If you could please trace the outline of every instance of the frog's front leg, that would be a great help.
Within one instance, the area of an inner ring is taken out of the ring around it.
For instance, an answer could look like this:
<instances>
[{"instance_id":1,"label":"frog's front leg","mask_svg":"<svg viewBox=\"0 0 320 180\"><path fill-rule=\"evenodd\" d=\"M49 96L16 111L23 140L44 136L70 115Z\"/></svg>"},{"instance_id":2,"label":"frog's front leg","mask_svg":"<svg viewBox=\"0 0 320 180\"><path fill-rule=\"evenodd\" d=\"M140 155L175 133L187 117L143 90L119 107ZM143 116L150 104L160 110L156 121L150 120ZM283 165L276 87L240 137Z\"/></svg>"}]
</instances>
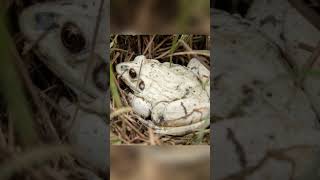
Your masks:
<instances>
[{"instance_id":1,"label":"frog's front leg","mask_svg":"<svg viewBox=\"0 0 320 180\"><path fill-rule=\"evenodd\" d=\"M131 93L128 94L129 101L131 105L131 106L135 112L145 118L149 116L150 116L151 112L151 108L152 108L151 104L147 102L142 98L136 96Z\"/></svg>"},{"instance_id":2,"label":"frog's front leg","mask_svg":"<svg viewBox=\"0 0 320 180\"><path fill-rule=\"evenodd\" d=\"M180 135L202 128L206 127L208 124L205 119L209 119L210 108L210 102L200 98L189 97L184 99L177 100L169 103L165 102L161 102L153 107L151 116L153 121L157 127L156 130L159 134L163 134Z\"/></svg>"}]
</instances>

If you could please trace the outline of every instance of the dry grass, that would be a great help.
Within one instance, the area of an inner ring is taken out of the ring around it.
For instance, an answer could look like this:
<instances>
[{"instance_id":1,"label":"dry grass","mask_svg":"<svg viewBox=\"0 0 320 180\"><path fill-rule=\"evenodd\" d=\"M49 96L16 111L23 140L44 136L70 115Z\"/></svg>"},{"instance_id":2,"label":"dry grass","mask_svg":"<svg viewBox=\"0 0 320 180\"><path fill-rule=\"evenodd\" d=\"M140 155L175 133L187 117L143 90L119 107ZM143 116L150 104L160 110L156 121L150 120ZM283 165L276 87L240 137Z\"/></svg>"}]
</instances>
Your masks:
<instances>
[{"instance_id":1,"label":"dry grass","mask_svg":"<svg viewBox=\"0 0 320 180\"><path fill-rule=\"evenodd\" d=\"M139 122L140 116L135 113L130 109L130 105L126 98L127 97L126 86L117 78L114 70L116 64L127 61L131 61L138 55L142 54L149 58L157 59L161 62L170 62L186 66L192 57L196 57L202 61L205 66L210 67L210 57L209 53L210 45L210 36L194 35L127 35L112 35L110 39L110 61L110 77L111 99L110 103L111 115L111 136L111 144L137 144L156 145L167 144L176 145L205 144L209 144L209 129L205 129L205 130L183 136L165 136L159 137L158 135L154 134L152 129L147 127Z\"/></svg>"}]
</instances>

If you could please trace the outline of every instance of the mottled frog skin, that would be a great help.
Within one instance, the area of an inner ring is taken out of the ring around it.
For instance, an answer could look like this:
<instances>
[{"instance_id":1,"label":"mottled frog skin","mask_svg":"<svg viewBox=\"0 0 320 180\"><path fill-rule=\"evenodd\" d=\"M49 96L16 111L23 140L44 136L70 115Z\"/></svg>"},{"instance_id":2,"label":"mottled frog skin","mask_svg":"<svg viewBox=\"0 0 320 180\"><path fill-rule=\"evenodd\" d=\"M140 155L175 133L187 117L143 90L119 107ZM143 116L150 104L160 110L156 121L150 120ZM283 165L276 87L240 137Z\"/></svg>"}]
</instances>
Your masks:
<instances>
[{"instance_id":1,"label":"mottled frog skin","mask_svg":"<svg viewBox=\"0 0 320 180\"><path fill-rule=\"evenodd\" d=\"M157 133L162 134L181 135L208 126L210 111L210 71L200 63L200 61L195 58L191 59L187 67L176 64L171 64L168 62L161 63L157 60L153 59L148 59L144 56L140 55L130 62L124 62L117 65L116 68L117 73L124 82L134 92L128 94L130 104L135 112L145 118L151 116L150 126L155 127Z\"/></svg>"}]
</instances>

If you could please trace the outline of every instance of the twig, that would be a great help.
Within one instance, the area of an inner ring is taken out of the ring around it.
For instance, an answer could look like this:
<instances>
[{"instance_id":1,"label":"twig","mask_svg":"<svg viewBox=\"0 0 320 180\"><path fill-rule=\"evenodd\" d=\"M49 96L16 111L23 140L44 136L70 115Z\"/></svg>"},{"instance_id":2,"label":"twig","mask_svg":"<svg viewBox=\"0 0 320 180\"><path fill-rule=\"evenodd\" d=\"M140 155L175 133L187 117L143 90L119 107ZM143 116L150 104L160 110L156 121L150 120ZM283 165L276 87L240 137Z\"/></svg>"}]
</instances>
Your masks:
<instances>
[{"instance_id":1,"label":"twig","mask_svg":"<svg viewBox=\"0 0 320 180\"><path fill-rule=\"evenodd\" d=\"M93 36L92 45L92 46L90 50L89 60L87 62L86 70L84 76L84 80L82 84L82 89L84 88L87 82L89 73L92 67L91 67L93 63L91 64L90 64L92 59L93 60L95 55L94 51L96 46L97 36L100 25L100 23L102 15L102 11L104 6L104 1L106 0L101 0L100 3L98 17L97 15L96 22ZM76 108L72 118L71 125L72 125L76 118L80 108L80 105L79 100L76 105ZM79 99L82 99L83 95L83 93L80 93L79 95Z\"/></svg>"},{"instance_id":2,"label":"twig","mask_svg":"<svg viewBox=\"0 0 320 180\"><path fill-rule=\"evenodd\" d=\"M153 35L148 44L143 53L144 56L148 50L151 46L155 37L155 35Z\"/></svg>"}]
</instances>

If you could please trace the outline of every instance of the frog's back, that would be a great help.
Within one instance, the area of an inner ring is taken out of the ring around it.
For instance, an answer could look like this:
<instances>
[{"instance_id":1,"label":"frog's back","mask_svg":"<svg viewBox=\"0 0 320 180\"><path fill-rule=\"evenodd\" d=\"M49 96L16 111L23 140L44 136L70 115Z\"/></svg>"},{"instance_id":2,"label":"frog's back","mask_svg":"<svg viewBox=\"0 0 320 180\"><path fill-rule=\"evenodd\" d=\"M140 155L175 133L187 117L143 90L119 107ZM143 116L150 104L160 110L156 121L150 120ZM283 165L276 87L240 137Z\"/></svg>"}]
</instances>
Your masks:
<instances>
[{"instance_id":1,"label":"frog's back","mask_svg":"<svg viewBox=\"0 0 320 180\"><path fill-rule=\"evenodd\" d=\"M179 65L175 64L165 63L160 63L156 64L148 63L143 66L141 70L140 79L144 82L145 86L145 90L139 94L152 102L168 101L200 93L201 85L194 73L186 67Z\"/></svg>"}]
</instances>

